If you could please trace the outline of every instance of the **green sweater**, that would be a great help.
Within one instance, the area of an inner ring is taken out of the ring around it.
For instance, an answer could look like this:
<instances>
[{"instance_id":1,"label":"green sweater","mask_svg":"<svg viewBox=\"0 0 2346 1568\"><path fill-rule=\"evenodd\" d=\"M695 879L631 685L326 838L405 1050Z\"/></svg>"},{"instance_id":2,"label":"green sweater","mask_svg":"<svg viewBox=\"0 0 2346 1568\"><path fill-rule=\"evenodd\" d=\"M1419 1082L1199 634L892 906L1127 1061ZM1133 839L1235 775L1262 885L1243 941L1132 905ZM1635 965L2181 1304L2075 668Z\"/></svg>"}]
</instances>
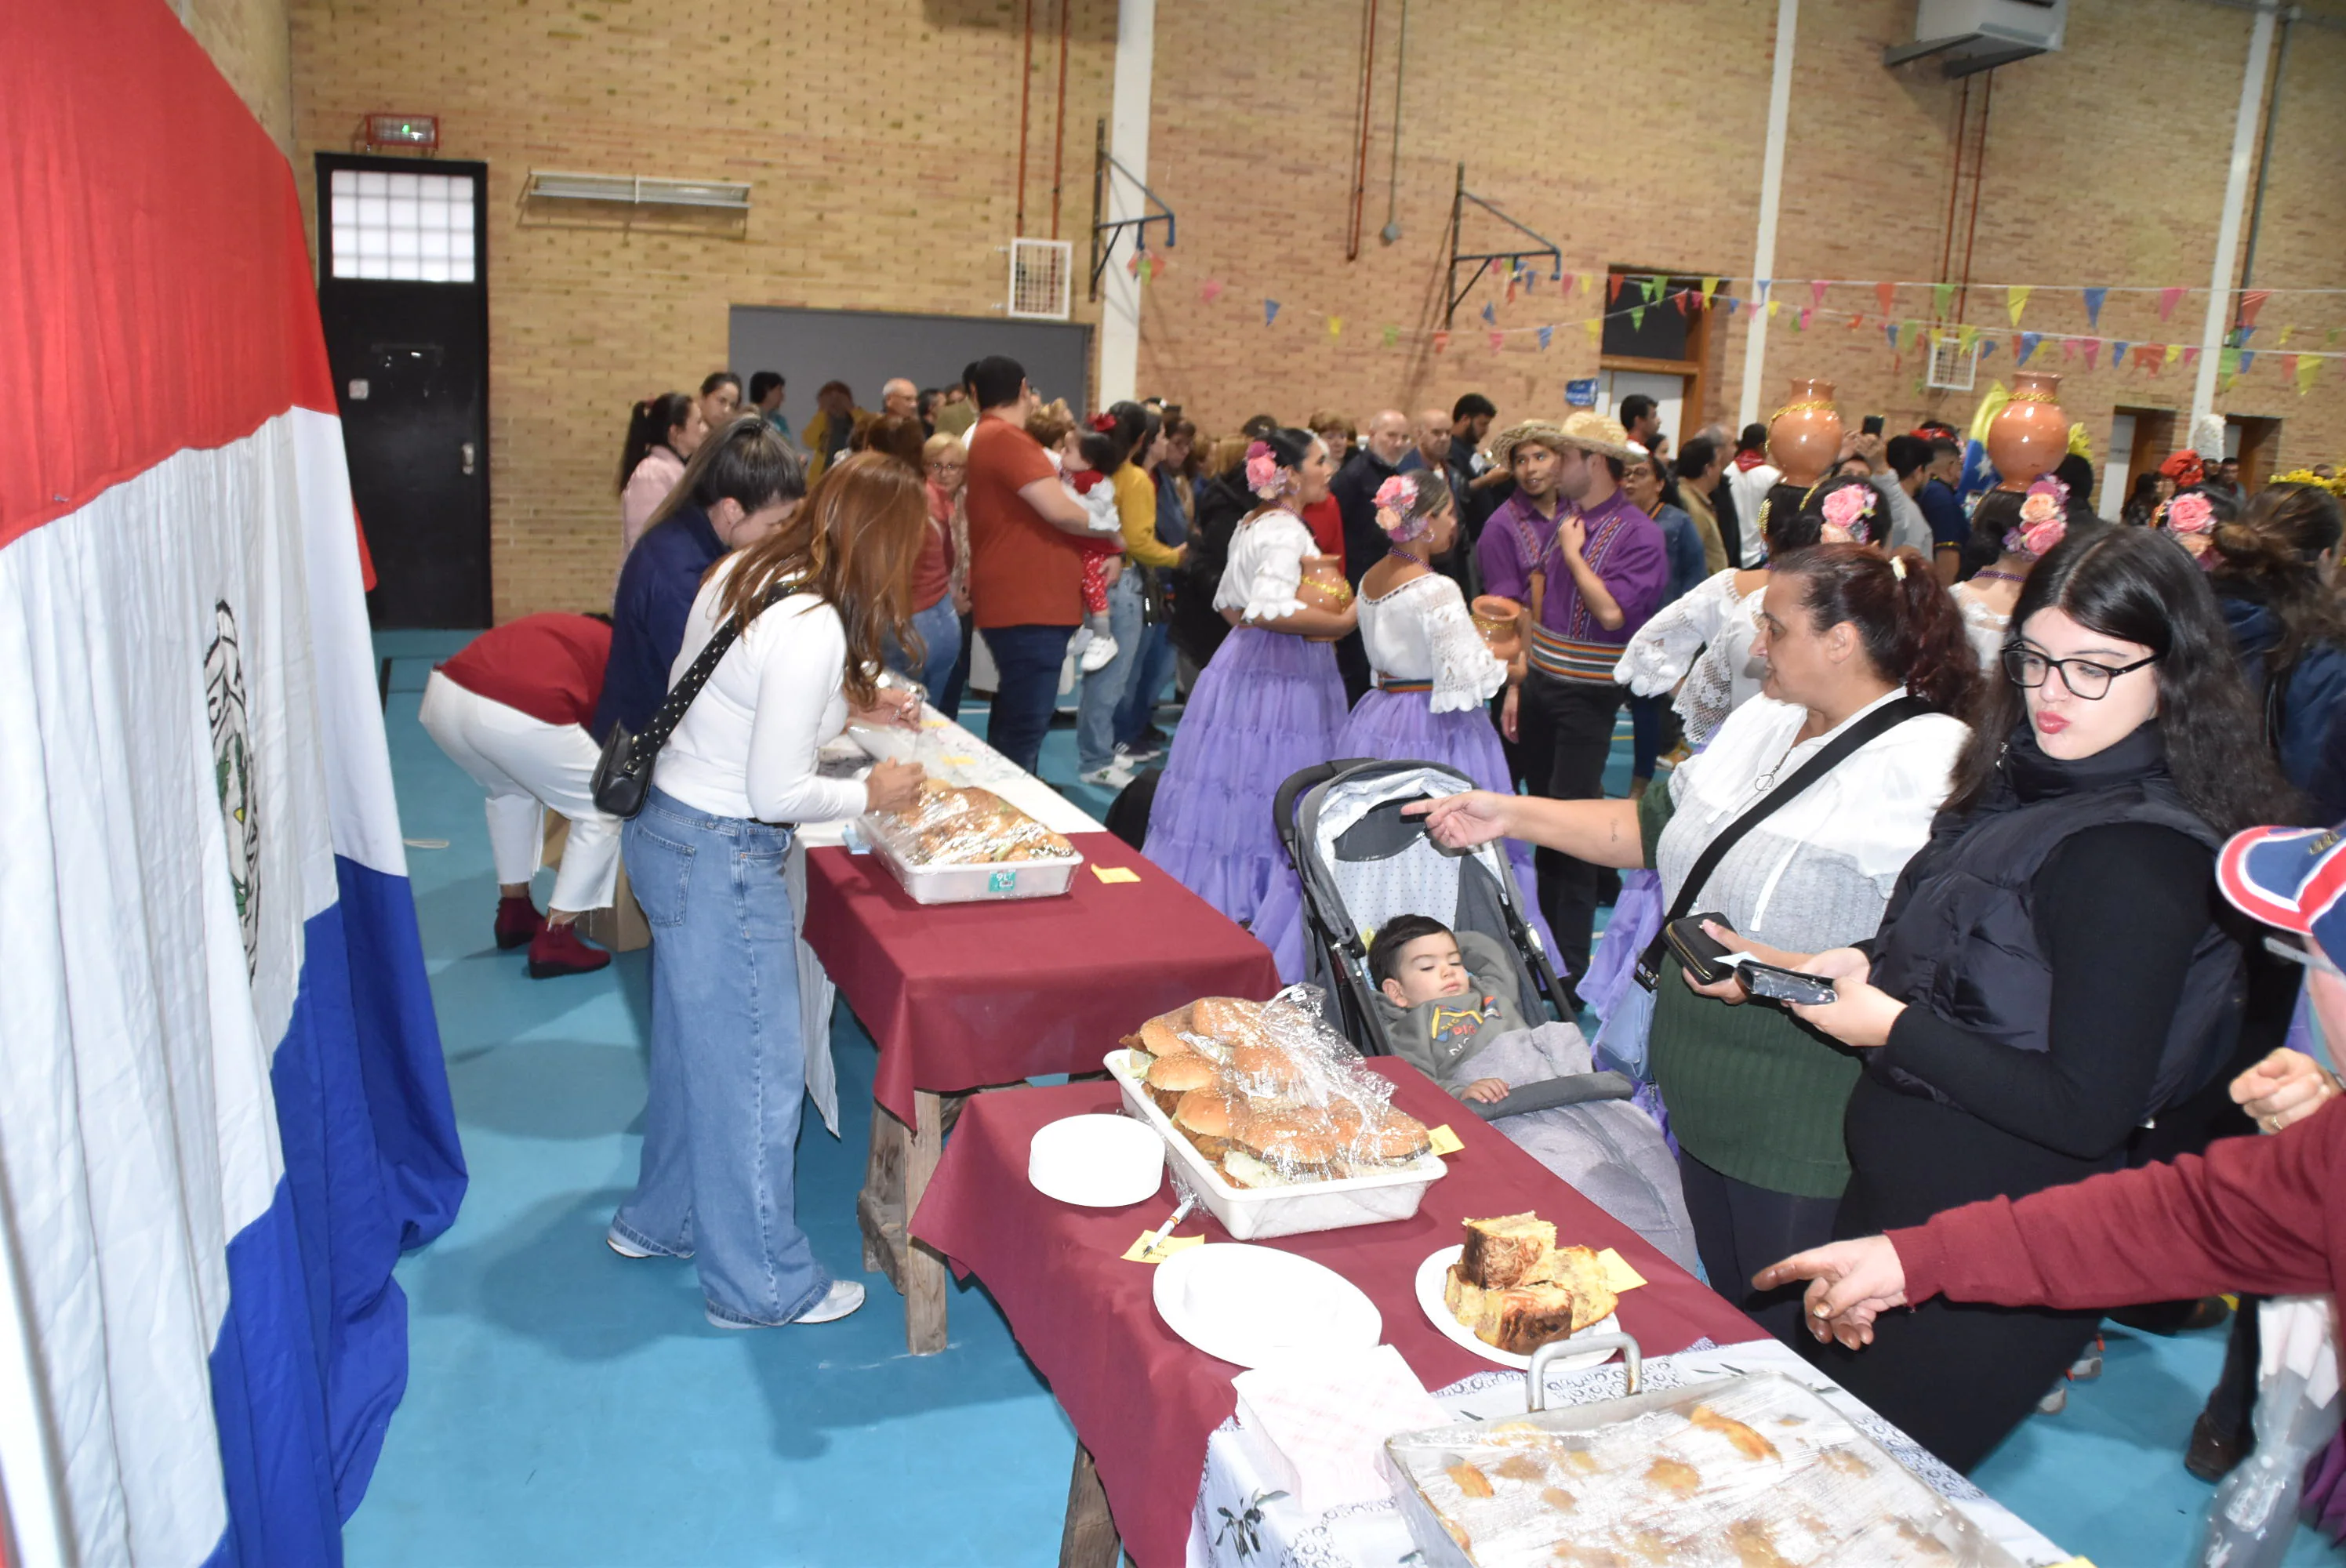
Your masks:
<instances>
[{"instance_id":1,"label":"green sweater","mask_svg":"<svg viewBox=\"0 0 2346 1568\"><path fill-rule=\"evenodd\" d=\"M1753 1186L1801 1197L1831 1198L1841 1196L1850 1175L1843 1137L1844 1109L1862 1069L1854 1052L1828 1041L1772 1003L1729 1006L1688 990L1676 960L1666 955L1657 993L1649 1040L1649 1072L1662 1092L1673 1133L1685 1151L1722 1174ZM1639 820L1646 865L1654 865L1656 845L1675 808L1667 780L1659 780L1640 799Z\"/></svg>"}]
</instances>

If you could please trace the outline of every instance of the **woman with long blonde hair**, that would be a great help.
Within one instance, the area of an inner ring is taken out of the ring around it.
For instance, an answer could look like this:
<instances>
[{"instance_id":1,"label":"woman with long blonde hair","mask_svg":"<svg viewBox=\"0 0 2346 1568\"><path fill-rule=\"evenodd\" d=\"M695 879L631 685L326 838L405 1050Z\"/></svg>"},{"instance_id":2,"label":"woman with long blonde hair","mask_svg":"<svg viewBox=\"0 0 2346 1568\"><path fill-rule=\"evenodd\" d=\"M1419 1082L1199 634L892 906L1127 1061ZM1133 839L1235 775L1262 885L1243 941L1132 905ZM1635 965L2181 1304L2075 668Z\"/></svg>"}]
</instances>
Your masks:
<instances>
[{"instance_id":1,"label":"woman with long blonde hair","mask_svg":"<svg viewBox=\"0 0 2346 1568\"><path fill-rule=\"evenodd\" d=\"M646 1127L638 1186L613 1219L607 1240L622 1256L695 1258L711 1324L737 1329L834 1320L862 1305L862 1286L830 1277L795 1220L792 1157L804 1089L795 943L798 923L782 870L797 826L908 806L918 794L919 766L882 761L863 781L820 777L815 753L848 722L915 724L917 702L877 684L887 637L918 647L910 622L911 576L928 522L921 475L896 458L868 452L846 456L823 474L787 522L711 567L693 605L671 685L729 622L739 629L660 752L647 805L624 829L622 850L653 934L653 1020Z\"/></svg>"}]
</instances>

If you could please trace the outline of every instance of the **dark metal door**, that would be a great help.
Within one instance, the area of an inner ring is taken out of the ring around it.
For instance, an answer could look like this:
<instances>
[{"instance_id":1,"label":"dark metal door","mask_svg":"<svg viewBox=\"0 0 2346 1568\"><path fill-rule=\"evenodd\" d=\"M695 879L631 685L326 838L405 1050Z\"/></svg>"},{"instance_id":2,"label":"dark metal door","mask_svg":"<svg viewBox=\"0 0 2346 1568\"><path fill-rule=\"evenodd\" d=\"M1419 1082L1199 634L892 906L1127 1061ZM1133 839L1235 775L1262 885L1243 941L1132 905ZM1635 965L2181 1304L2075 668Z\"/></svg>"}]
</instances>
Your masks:
<instances>
[{"instance_id":1,"label":"dark metal door","mask_svg":"<svg viewBox=\"0 0 2346 1568\"><path fill-rule=\"evenodd\" d=\"M377 627L486 627L491 622L487 434L487 309L484 164L321 153L317 158L321 313L338 395L355 504L378 578L369 608Z\"/></svg>"}]
</instances>

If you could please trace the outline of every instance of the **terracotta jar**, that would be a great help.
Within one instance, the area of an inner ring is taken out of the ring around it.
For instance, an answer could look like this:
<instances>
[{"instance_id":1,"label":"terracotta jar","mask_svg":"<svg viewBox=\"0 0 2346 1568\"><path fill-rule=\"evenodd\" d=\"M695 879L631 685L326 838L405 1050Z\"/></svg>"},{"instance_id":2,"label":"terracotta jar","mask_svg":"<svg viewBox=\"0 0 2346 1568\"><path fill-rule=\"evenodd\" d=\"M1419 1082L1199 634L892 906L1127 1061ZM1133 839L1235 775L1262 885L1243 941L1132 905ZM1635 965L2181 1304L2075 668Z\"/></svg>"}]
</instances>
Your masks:
<instances>
[{"instance_id":1,"label":"terracotta jar","mask_svg":"<svg viewBox=\"0 0 2346 1568\"><path fill-rule=\"evenodd\" d=\"M1807 487L1823 477L1838 455L1843 432L1842 422L1833 403L1835 386L1830 380L1792 379L1786 403L1775 412L1769 428L1768 456L1788 484Z\"/></svg>"},{"instance_id":2,"label":"terracotta jar","mask_svg":"<svg viewBox=\"0 0 2346 1568\"><path fill-rule=\"evenodd\" d=\"M2067 453L2069 422L2056 401L2061 378L2056 372L2016 372L2011 401L1992 419L1984 444L1999 476L2001 488L2018 492L2054 468Z\"/></svg>"},{"instance_id":3,"label":"terracotta jar","mask_svg":"<svg viewBox=\"0 0 2346 1568\"><path fill-rule=\"evenodd\" d=\"M1336 559L1332 556L1320 555L1304 560L1297 597L1306 608L1339 614L1352 603L1354 594ZM1333 639L1315 638L1323 641Z\"/></svg>"},{"instance_id":4,"label":"terracotta jar","mask_svg":"<svg viewBox=\"0 0 2346 1568\"><path fill-rule=\"evenodd\" d=\"M1474 626L1494 657L1504 663L1511 663L1522 650L1524 607L1515 600L1497 596L1482 596L1472 601L1471 613Z\"/></svg>"}]
</instances>

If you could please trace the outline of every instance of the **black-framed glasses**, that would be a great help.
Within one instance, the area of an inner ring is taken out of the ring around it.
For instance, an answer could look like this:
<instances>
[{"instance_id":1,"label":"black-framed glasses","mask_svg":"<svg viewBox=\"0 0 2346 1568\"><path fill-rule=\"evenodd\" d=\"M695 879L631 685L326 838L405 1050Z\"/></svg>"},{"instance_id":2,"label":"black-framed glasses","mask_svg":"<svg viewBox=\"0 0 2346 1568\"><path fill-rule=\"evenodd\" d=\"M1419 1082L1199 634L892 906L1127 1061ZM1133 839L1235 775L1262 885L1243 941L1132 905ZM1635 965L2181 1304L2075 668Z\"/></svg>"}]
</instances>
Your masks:
<instances>
[{"instance_id":1,"label":"black-framed glasses","mask_svg":"<svg viewBox=\"0 0 2346 1568\"><path fill-rule=\"evenodd\" d=\"M2014 684L2030 690L2042 687L2057 667L2064 686L2080 699L2097 700L2105 697L2116 677L2156 664L2160 656L2155 654L2116 668L2081 658L2055 659L2040 651L2025 646L2006 647L2002 655L2005 675Z\"/></svg>"}]
</instances>

